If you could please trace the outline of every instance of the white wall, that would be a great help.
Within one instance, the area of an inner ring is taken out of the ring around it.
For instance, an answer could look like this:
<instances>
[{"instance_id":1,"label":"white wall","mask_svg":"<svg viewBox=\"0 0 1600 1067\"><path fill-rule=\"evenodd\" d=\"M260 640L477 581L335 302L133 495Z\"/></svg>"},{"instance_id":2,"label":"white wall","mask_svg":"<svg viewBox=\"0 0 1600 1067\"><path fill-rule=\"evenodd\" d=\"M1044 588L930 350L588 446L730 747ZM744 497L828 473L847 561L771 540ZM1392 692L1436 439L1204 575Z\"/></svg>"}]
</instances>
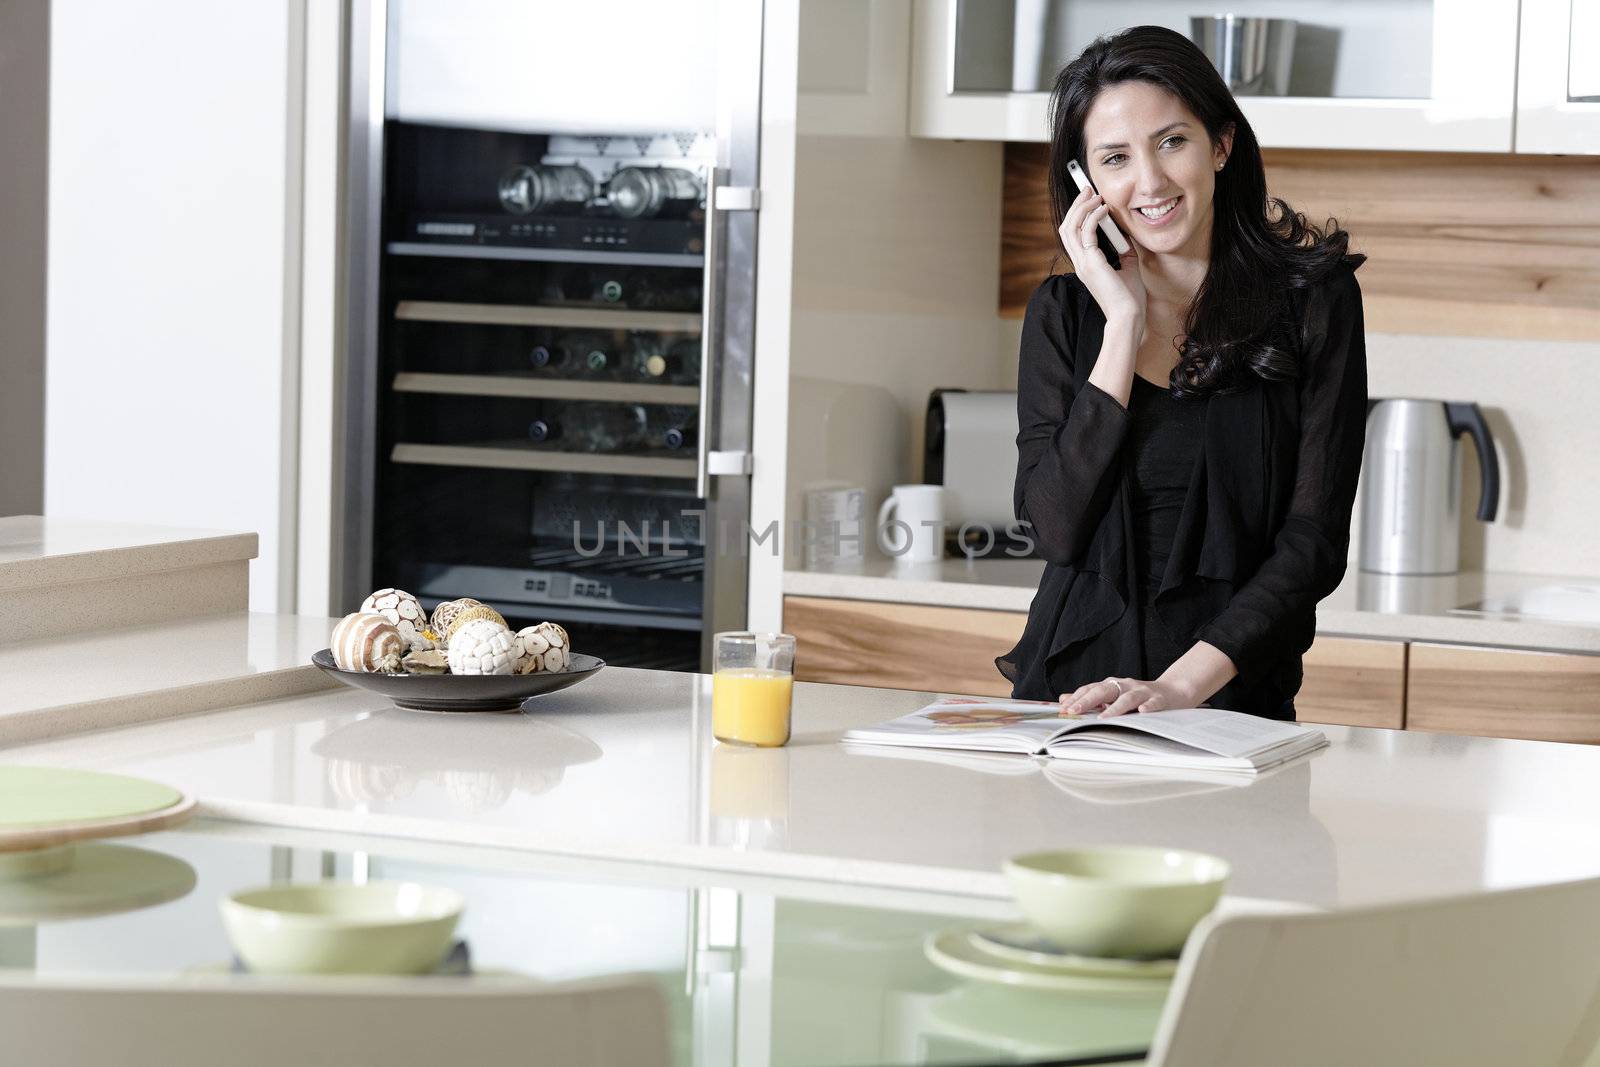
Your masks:
<instances>
[{"instance_id":1,"label":"white wall","mask_svg":"<svg viewBox=\"0 0 1600 1067\"><path fill-rule=\"evenodd\" d=\"M285 472L297 465L291 417L298 403L285 408L286 342L286 146L298 119L290 110L291 5L278 0L142 0L130 3L56 0L52 7L45 481L46 514L257 531L262 551L251 572L251 608L278 610L281 559L294 504L280 501Z\"/></svg>"},{"instance_id":2,"label":"white wall","mask_svg":"<svg viewBox=\"0 0 1600 1067\"><path fill-rule=\"evenodd\" d=\"M1587 391L1568 384L1587 381L1600 358L1600 343L1367 333L1369 393L1372 397L1406 397L1477 402L1496 438L1501 484L1498 521L1487 525L1474 520L1479 497L1479 468L1471 445L1463 438L1461 569L1600 578L1600 495L1594 491L1595 456L1600 454L1600 426ZM1015 388L1021 320L998 320L1008 388ZM1353 531L1350 560L1357 561L1358 537ZM1351 530L1359 532L1359 499Z\"/></svg>"}]
</instances>

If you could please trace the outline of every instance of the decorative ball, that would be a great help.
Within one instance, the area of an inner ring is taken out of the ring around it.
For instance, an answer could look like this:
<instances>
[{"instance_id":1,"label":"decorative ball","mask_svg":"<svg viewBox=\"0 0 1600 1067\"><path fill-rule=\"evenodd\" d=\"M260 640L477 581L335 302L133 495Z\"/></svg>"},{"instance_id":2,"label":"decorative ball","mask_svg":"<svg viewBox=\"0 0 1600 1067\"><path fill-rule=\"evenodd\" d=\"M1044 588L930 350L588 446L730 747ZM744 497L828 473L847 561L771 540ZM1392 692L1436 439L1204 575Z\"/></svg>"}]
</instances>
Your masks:
<instances>
[{"instance_id":1,"label":"decorative ball","mask_svg":"<svg viewBox=\"0 0 1600 1067\"><path fill-rule=\"evenodd\" d=\"M448 663L451 674L501 675L513 673L514 649L512 636L505 626L488 619L474 619L459 627L449 641Z\"/></svg>"},{"instance_id":2,"label":"decorative ball","mask_svg":"<svg viewBox=\"0 0 1600 1067\"><path fill-rule=\"evenodd\" d=\"M513 635L514 655L514 673L519 674L535 673L542 669L542 657L550 647L546 638L540 633L538 626L530 626L518 631Z\"/></svg>"},{"instance_id":3,"label":"decorative ball","mask_svg":"<svg viewBox=\"0 0 1600 1067\"><path fill-rule=\"evenodd\" d=\"M502 628L509 629L505 619L493 608L480 604L468 607L456 614L450 621L447 629L442 636L447 645L453 635L469 622L484 620L492 621Z\"/></svg>"},{"instance_id":4,"label":"decorative ball","mask_svg":"<svg viewBox=\"0 0 1600 1067\"><path fill-rule=\"evenodd\" d=\"M481 602L471 598L462 598L455 600L442 602L435 608L431 618L429 627L437 636L439 643L447 646L450 635L449 630L450 624L459 613L470 607L481 606Z\"/></svg>"},{"instance_id":5,"label":"decorative ball","mask_svg":"<svg viewBox=\"0 0 1600 1067\"><path fill-rule=\"evenodd\" d=\"M552 647L565 649L570 651L570 642L567 632L564 628L555 623L546 621L538 624L536 628L540 631Z\"/></svg>"},{"instance_id":6,"label":"decorative ball","mask_svg":"<svg viewBox=\"0 0 1600 1067\"><path fill-rule=\"evenodd\" d=\"M406 652L406 642L398 629L381 615L357 612L346 616L336 625L330 640L330 649L337 665L342 669L371 673L398 673L401 669L401 660Z\"/></svg>"},{"instance_id":7,"label":"decorative ball","mask_svg":"<svg viewBox=\"0 0 1600 1067\"><path fill-rule=\"evenodd\" d=\"M518 631L514 636L517 651L516 673L523 674L546 672L559 672L566 669L570 661L568 636L565 630L555 623L543 622Z\"/></svg>"},{"instance_id":8,"label":"decorative ball","mask_svg":"<svg viewBox=\"0 0 1600 1067\"><path fill-rule=\"evenodd\" d=\"M435 648L437 644L429 627L428 616L415 596L403 590L387 588L372 593L363 602L360 609L362 613L381 615L397 628L406 642L409 651L425 651Z\"/></svg>"}]
</instances>

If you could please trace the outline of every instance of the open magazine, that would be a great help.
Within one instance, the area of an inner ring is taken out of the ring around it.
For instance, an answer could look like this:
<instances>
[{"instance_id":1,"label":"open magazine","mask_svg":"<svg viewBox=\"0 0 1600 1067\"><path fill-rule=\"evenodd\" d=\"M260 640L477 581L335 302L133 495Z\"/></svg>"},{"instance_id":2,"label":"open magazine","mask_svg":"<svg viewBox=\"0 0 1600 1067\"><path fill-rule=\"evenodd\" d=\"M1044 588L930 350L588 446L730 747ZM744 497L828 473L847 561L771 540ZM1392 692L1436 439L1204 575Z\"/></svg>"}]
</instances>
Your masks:
<instances>
[{"instance_id":1,"label":"open magazine","mask_svg":"<svg viewBox=\"0 0 1600 1067\"><path fill-rule=\"evenodd\" d=\"M1253 774L1327 745L1325 734L1316 729L1221 709L1197 708L1099 718L1097 714L1063 719L1055 702L950 698L880 725L847 731L842 740L851 743L1038 755L1068 760L1182 770L1206 770Z\"/></svg>"},{"instance_id":2,"label":"open magazine","mask_svg":"<svg viewBox=\"0 0 1600 1067\"><path fill-rule=\"evenodd\" d=\"M1019 759L1014 754L878 745L849 745L845 751L860 758L906 760L935 764L1000 777L1042 776L1050 785L1080 800L1099 805L1138 804L1238 790L1268 779L1293 765L1285 763L1255 774L1213 769L1181 769L1122 764L1114 765L1034 757Z\"/></svg>"}]
</instances>

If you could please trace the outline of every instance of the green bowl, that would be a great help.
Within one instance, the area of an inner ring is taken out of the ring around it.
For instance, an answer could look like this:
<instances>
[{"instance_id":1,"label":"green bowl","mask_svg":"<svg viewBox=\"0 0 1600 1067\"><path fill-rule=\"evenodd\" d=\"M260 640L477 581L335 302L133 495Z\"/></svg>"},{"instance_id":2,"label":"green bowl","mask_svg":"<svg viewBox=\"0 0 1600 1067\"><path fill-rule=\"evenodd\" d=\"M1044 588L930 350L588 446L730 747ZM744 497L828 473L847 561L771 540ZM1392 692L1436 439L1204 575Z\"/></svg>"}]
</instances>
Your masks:
<instances>
[{"instance_id":1,"label":"green bowl","mask_svg":"<svg viewBox=\"0 0 1600 1067\"><path fill-rule=\"evenodd\" d=\"M408 882L355 884L327 883L280 885L237 892L219 902L222 919L233 948L252 972L278 974L413 974L429 972L441 961L450 945L465 900L454 890Z\"/></svg>"},{"instance_id":2,"label":"green bowl","mask_svg":"<svg viewBox=\"0 0 1600 1067\"><path fill-rule=\"evenodd\" d=\"M1158 958L1176 956L1197 922L1215 907L1232 869L1226 860L1202 853L1156 847L1105 846L1025 854L1006 861L1004 868L1023 914L1050 940L1066 951L1096 957Z\"/></svg>"}]
</instances>

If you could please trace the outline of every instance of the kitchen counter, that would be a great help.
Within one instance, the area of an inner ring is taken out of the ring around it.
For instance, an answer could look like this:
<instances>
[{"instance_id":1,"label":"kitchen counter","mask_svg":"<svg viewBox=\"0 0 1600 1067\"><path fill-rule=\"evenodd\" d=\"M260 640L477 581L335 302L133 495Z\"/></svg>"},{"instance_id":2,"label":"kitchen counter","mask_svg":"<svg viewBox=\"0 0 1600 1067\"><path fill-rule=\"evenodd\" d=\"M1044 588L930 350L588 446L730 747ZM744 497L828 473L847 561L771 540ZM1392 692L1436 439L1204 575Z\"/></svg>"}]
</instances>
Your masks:
<instances>
[{"instance_id":1,"label":"kitchen counter","mask_svg":"<svg viewBox=\"0 0 1600 1067\"><path fill-rule=\"evenodd\" d=\"M63 637L114 628L188 619L203 615L244 611L248 603L248 564L259 551L256 534L33 516L0 517L0 617L6 620L8 642Z\"/></svg>"},{"instance_id":2,"label":"kitchen counter","mask_svg":"<svg viewBox=\"0 0 1600 1067\"><path fill-rule=\"evenodd\" d=\"M1350 570L1337 590L1317 606L1317 633L1354 637L1455 643L1569 653L1600 654L1600 623L1488 613L1466 613L1452 610L1490 598L1502 598L1540 587L1564 584L1600 587L1600 580L1562 576L1466 572L1445 576L1389 576ZM903 565L884 557L870 557L863 563L816 571L788 570L783 578L785 594L1021 612L1027 612L1045 565L1041 560L999 558L974 560L950 559L927 565Z\"/></svg>"},{"instance_id":3,"label":"kitchen counter","mask_svg":"<svg viewBox=\"0 0 1600 1067\"><path fill-rule=\"evenodd\" d=\"M59 583L108 579L255 558L259 541L255 534L37 516L0 516L0 591Z\"/></svg>"},{"instance_id":4,"label":"kitchen counter","mask_svg":"<svg viewBox=\"0 0 1600 1067\"><path fill-rule=\"evenodd\" d=\"M913 711L933 694L804 683L795 685L795 738L786 749L752 750L714 744L709 735L710 679L701 675L609 668L579 686L533 700L522 715L403 712L371 694L345 689L0 749L4 762L88 767L151 776L197 794L210 816L315 831L346 832L722 871L1002 898L1009 894L998 870L1004 857L1032 849L1115 841L1195 848L1227 857L1235 867L1229 895L1318 906L1413 898L1600 875L1600 748L1327 726L1331 748L1242 785L1210 786L1163 779L1115 780L1028 758L841 746L840 731Z\"/></svg>"},{"instance_id":5,"label":"kitchen counter","mask_svg":"<svg viewBox=\"0 0 1600 1067\"><path fill-rule=\"evenodd\" d=\"M25 742L332 688L339 684L310 663L312 652L325 647L336 620L240 611L159 624L122 626L90 637L79 635L11 642L0 647L0 676L6 683L0 690L0 744Z\"/></svg>"}]
</instances>

